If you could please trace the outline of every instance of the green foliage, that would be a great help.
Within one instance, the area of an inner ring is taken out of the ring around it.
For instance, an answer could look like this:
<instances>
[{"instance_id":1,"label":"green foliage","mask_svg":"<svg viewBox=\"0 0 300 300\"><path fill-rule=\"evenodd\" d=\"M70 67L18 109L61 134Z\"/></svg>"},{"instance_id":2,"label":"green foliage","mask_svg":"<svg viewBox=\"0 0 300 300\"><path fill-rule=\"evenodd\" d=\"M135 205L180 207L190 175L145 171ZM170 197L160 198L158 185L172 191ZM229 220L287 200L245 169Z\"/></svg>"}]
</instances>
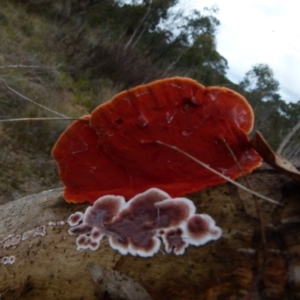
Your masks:
<instances>
[{"instance_id":1,"label":"green foliage","mask_svg":"<svg viewBox=\"0 0 300 300\"><path fill-rule=\"evenodd\" d=\"M60 32L58 39L60 44L64 47L69 68L68 72L74 75L77 80L83 76L90 80L96 78L108 78L116 85L126 88L162 77L169 76L174 74L191 76L207 84L213 84L227 82L225 74L227 67L227 61L216 51L215 34L219 21L213 15L218 11L214 8L208 9L203 13L195 11L189 16L185 16L183 12L175 12L171 10L178 1L172 0L167 1L155 0L126 3L115 1L87 1L83 11L77 12L84 6L76 5L76 1L71 1L68 17L64 17L64 13L59 13L53 8L46 16L54 17L55 11L65 24Z\"/></svg>"},{"instance_id":2,"label":"green foliage","mask_svg":"<svg viewBox=\"0 0 300 300\"><path fill-rule=\"evenodd\" d=\"M254 66L251 70L247 72L243 80L240 84L241 88L246 91L250 93L254 93L256 98L262 100L271 100L275 96L279 89L279 83L274 77L273 72L268 65L264 64L259 64Z\"/></svg>"},{"instance_id":3,"label":"green foliage","mask_svg":"<svg viewBox=\"0 0 300 300\"><path fill-rule=\"evenodd\" d=\"M244 79L239 83L238 91L243 94L253 107L256 119L254 129L254 131L258 130L263 134L274 149L277 149L283 139L297 122L298 122L300 114L300 108L299 104L288 104L283 101L278 93L279 89L279 82L274 77L273 72L268 65L262 64L258 64L253 66L251 70L246 73Z\"/></svg>"}]
</instances>

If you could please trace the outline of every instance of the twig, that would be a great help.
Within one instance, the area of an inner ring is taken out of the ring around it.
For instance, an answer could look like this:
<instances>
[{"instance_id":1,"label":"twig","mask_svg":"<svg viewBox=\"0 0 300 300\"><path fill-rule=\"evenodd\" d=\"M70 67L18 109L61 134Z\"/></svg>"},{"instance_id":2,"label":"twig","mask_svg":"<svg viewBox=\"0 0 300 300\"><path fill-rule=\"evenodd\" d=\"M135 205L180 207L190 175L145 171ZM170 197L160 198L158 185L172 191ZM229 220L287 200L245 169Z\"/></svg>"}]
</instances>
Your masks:
<instances>
[{"instance_id":1,"label":"twig","mask_svg":"<svg viewBox=\"0 0 300 300\"><path fill-rule=\"evenodd\" d=\"M221 140L224 142L225 146L233 158L241 173L242 174L248 189L252 189L251 185L246 176L246 175L240 165L234 153L230 147L225 139ZM257 214L260 221L261 233L264 246L266 246L266 240L264 230L263 222L261 213L256 197L252 194L256 209Z\"/></svg>"},{"instance_id":2,"label":"twig","mask_svg":"<svg viewBox=\"0 0 300 300\"><path fill-rule=\"evenodd\" d=\"M28 101L33 103L38 106L51 112L64 118L68 118L68 117L53 110L49 108L45 107L45 106L38 103L21 94L9 86L8 86L6 82L0 78L0 80L6 88L20 97Z\"/></svg>"},{"instance_id":3,"label":"twig","mask_svg":"<svg viewBox=\"0 0 300 300\"><path fill-rule=\"evenodd\" d=\"M244 190L258 197L274 204L276 204L282 206L282 204L272 199L254 191L249 189L246 187L238 183L214 169L209 166L191 155L175 146L171 145L168 144L158 140L157 139L156 143L163 145L172 149L188 157L206 169L222 178L227 181Z\"/></svg>"},{"instance_id":4,"label":"twig","mask_svg":"<svg viewBox=\"0 0 300 300\"><path fill-rule=\"evenodd\" d=\"M252 286L245 297L244 296L244 300L249 299L250 299L254 289L257 288L257 287L259 283L262 279L265 272L267 259L267 251L268 251L267 247L267 243L265 233L265 229L262 215L257 198L257 197L252 194L255 207L259 222L260 227L260 231L263 248L263 258L262 267L260 271L256 276L253 281ZM230 147L225 139L221 140L224 142L225 146L234 160L239 169L242 174L246 184L248 188L252 190L251 184L248 180L244 171L241 167L233 151Z\"/></svg>"}]
</instances>

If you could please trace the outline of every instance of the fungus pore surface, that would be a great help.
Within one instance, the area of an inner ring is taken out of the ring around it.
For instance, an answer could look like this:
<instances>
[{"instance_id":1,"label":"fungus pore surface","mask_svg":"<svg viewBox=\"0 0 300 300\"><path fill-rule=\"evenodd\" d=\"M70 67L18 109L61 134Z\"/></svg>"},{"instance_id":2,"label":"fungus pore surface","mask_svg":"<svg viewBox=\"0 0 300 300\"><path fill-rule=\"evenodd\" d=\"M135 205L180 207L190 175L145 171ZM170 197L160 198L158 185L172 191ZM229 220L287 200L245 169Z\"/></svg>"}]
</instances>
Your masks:
<instances>
[{"instance_id":1,"label":"fungus pore surface","mask_svg":"<svg viewBox=\"0 0 300 300\"><path fill-rule=\"evenodd\" d=\"M205 214L196 214L196 209L193 202L186 198L177 198L173 199L166 193L156 188L152 188L134 197L126 203L124 197L111 195L102 197L95 201L93 205L88 207L83 215L77 212L69 217L68 222L71 227L68 232L72 235L77 235L76 245L78 250L90 249L97 250L104 235L108 237L110 246L124 255L128 254L146 257L153 256L160 248L162 239L167 253L173 252L177 255L183 254L189 244L199 246L204 244L210 241L218 239L221 235L221 229L215 225L215 221L209 216Z\"/></svg>"},{"instance_id":2,"label":"fungus pore surface","mask_svg":"<svg viewBox=\"0 0 300 300\"><path fill-rule=\"evenodd\" d=\"M64 195L67 202L93 202L100 197L106 195L120 195L128 199L154 186L163 190L173 197L177 197L225 182L225 180L205 169L181 153L157 143L159 141L178 147L216 170L233 179L242 175L228 149L232 150L244 173L249 173L261 164L261 158L249 143L248 135L253 125L253 113L251 107L241 95L227 88L215 87L205 87L192 79L175 77L157 81L122 92L109 101L96 108L90 115L86 116L70 125L57 141L52 153L59 166L61 178L65 185Z\"/></svg>"}]
</instances>

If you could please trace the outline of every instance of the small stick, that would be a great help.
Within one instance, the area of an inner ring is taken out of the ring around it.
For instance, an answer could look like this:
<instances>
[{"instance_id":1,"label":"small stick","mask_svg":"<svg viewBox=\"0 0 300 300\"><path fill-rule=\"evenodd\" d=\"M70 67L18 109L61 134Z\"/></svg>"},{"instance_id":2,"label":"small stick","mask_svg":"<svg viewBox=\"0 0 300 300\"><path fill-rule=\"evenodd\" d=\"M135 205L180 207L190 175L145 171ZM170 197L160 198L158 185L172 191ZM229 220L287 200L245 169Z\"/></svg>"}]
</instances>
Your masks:
<instances>
[{"instance_id":1,"label":"small stick","mask_svg":"<svg viewBox=\"0 0 300 300\"><path fill-rule=\"evenodd\" d=\"M209 166L191 155L175 146L171 145L168 144L158 140L155 141L155 142L170 148L188 157L206 169L222 178L227 181L244 190L254 195L271 203L276 204L282 206L282 204L272 199L261 194L251 190L246 187L245 186L238 183L214 169Z\"/></svg>"}]
</instances>

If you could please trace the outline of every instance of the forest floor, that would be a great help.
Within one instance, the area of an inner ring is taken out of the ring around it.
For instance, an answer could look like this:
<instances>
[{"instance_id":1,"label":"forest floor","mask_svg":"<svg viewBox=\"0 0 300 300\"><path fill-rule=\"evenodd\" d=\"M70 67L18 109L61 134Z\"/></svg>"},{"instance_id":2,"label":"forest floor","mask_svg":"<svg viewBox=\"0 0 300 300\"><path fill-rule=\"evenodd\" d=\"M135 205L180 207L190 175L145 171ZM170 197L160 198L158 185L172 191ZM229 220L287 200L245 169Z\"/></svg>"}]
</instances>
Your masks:
<instances>
[{"instance_id":1,"label":"forest floor","mask_svg":"<svg viewBox=\"0 0 300 300\"><path fill-rule=\"evenodd\" d=\"M0 155L0 166L1 170L0 175L0 205L10 201L16 199L32 194L57 187L62 186L58 174L58 170L54 161L51 157L50 153L45 153L33 154L28 147L22 148L22 145L18 145L18 142L14 140L12 136L6 135L2 128L0 127L1 150Z\"/></svg>"}]
</instances>

